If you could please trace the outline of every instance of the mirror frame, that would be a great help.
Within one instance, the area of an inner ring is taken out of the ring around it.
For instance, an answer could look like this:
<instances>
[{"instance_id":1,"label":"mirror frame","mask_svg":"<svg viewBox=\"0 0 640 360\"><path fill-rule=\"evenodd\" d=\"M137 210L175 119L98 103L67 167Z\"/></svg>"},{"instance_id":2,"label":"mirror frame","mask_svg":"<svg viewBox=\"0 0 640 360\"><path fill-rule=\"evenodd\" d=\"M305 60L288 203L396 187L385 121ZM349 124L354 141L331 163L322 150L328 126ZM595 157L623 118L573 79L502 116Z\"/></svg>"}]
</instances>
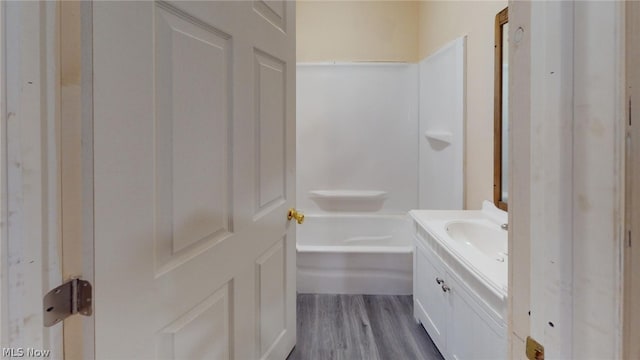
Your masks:
<instances>
[{"instance_id":1,"label":"mirror frame","mask_svg":"<svg viewBox=\"0 0 640 360\"><path fill-rule=\"evenodd\" d=\"M502 201L502 183L501 179L502 173L502 106L503 102L502 95L502 86L503 76L502 72L503 64L502 59L503 41L502 28L504 24L508 23L508 7L498 13L495 18L495 45L494 94L494 204L499 208L505 211L509 210L506 202Z\"/></svg>"}]
</instances>

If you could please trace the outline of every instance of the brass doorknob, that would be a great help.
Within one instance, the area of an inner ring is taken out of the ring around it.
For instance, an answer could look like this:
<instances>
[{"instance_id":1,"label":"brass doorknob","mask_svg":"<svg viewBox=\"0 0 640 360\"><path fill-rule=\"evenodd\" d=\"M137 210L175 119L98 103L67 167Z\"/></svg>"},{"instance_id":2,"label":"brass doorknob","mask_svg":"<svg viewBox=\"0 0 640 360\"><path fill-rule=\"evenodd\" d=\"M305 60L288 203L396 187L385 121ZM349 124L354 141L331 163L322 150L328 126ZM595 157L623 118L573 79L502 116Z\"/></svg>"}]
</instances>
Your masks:
<instances>
[{"instance_id":1,"label":"brass doorknob","mask_svg":"<svg viewBox=\"0 0 640 360\"><path fill-rule=\"evenodd\" d=\"M302 224L304 221L304 214L303 214L295 209L294 208L290 208L292 209L289 209L287 219L290 220L293 218L295 218L298 224Z\"/></svg>"}]
</instances>

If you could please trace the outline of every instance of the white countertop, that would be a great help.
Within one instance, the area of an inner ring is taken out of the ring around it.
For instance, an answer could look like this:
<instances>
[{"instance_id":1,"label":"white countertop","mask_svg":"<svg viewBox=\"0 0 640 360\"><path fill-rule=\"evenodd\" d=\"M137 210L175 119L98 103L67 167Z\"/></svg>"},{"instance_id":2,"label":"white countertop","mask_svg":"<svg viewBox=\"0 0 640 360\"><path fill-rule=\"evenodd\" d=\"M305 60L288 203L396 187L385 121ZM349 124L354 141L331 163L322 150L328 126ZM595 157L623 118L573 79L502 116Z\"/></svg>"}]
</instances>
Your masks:
<instances>
[{"instance_id":1,"label":"white countertop","mask_svg":"<svg viewBox=\"0 0 640 360\"><path fill-rule=\"evenodd\" d=\"M466 270L478 279L497 295L505 299L507 294L508 282L508 256L504 256L504 261L500 261L494 257L490 257L478 249L471 245L458 242L452 239L447 232L447 224L456 221L474 222L489 227L493 227L504 232L504 249L507 250L507 238L505 230L500 229L500 225L507 222L507 213L496 208L491 203L484 201L483 210L410 210L409 215L448 252L455 257Z\"/></svg>"}]
</instances>

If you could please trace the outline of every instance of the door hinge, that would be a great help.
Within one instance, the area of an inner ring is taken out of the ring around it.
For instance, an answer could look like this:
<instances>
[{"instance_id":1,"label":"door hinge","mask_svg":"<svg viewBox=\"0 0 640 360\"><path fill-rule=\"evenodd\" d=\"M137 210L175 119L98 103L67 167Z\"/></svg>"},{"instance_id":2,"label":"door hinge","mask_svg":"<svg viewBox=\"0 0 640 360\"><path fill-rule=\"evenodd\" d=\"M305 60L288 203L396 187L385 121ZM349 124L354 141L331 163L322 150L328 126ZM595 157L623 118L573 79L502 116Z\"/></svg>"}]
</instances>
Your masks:
<instances>
[{"instance_id":1,"label":"door hinge","mask_svg":"<svg viewBox=\"0 0 640 360\"><path fill-rule=\"evenodd\" d=\"M526 340L526 355L529 360L544 360L544 347L539 343L535 340L529 336L528 336Z\"/></svg>"},{"instance_id":2,"label":"door hinge","mask_svg":"<svg viewBox=\"0 0 640 360\"><path fill-rule=\"evenodd\" d=\"M628 233L628 247L631 247L632 242L631 241L631 230L629 230Z\"/></svg>"},{"instance_id":3,"label":"door hinge","mask_svg":"<svg viewBox=\"0 0 640 360\"><path fill-rule=\"evenodd\" d=\"M44 314L43 319L45 327L50 327L60 322L68 317L78 313L85 316L90 316L92 313L92 286L88 281L75 278L59 286L47 293L43 299L43 308Z\"/></svg>"}]
</instances>

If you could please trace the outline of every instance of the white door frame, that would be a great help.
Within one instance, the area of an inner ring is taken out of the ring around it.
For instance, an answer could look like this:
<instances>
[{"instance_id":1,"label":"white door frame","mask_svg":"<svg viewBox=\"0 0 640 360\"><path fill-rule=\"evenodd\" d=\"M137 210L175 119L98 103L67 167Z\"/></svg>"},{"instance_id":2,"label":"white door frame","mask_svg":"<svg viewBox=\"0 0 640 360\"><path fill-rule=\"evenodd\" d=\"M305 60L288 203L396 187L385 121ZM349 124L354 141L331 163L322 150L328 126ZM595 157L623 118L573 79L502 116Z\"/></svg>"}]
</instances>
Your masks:
<instances>
[{"instance_id":1,"label":"white door frame","mask_svg":"<svg viewBox=\"0 0 640 360\"><path fill-rule=\"evenodd\" d=\"M530 126L531 108L531 2L509 2L509 37L511 41L509 45L509 119L513 119L509 127L509 165L509 209L508 213L509 233L508 251L509 255L509 313L508 317L509 351L509 359L523 359L525 353L524 342L529 333L530 287L530 181L530 161L531 145Z\"/></svg>"},{"instance_id":2,"label":"white door frame","mask_svg":"<svg viewBox=\"0 0 640 360\"><path fill-rule=\"evenodd\" d=\"M529 257L529 265L510 261L510 279L524 280L529 291L512 291L510 313L511 358L524 358L524 339L530 335L544 345L546 358L620 358L622 354L622 260L624 241L625 80L624 67L624 2L522 2L510 1L510 14L519 13L518 26L510 26L510 39L522 38L525 49L515 49L513 54L529 52L530 64L509 62L520 71L528 75L529 85L513 89L510 100L512 120L510 168L514 170L509 192L522 195L522 206L510 206L511 248L519 257ZM522 305L529 305L530 316L519 313L528 310ZM524 33L515 34L521 26Z\"/></svg>"},{"instance_id":3,"label":"white door frame","mask_svg":"<svg viewBox=\"0 0 640 360\"><path fill-rule=\"evenodd\" d=\"M640 70L637 68L640 63L640 36L639 32L640 10L640 4L636 2L626 2L626 41L627 97L629 101L627 129L628 138L627 149L627 194L626 229L627 243L625 247L624 268L625 277L624 292L624 318L625 322L624 335L624 349L623 358L630 359L640 357L640 344L637 340L640 336L640 248L637 244L640 231L640 166L640 120L638 109L639 105ZM631 241L635 243L632 247Z\"/></svg>"},{"instance_id":4,"label":"white door frame","mask_svg":"<svg viewBox=\"0 0 640 360\"><path fill-rule=\"evenodd\" d=\"M59 120L58 90L59 86L58 49L58 5L53 2L2 2L0 6L2 19L2 100L0 148L2 159L0 182L2 187L1 232L2 295L0 301L2 305L1 348L32 348L51 351L52 358L62 358L62 324L48 329L43 327L42 297L47 291L61 283L60 240L60 197L58 172L60 159L58 150Z\"/></svg>"},{"instance_id":5,"label":"white door frame","mask_svg":"<svg viewBox=\"0 0 640 360\"><path fill-rule=\"evenodd\" d=\"M60 90L61 116L63 120L60 130L60 150L63 161L60 171L61 187L62 192L61 205L63 213L62 224L63 249L62 254L62 272L65 279L75 278L79 277L94 284L93 187L93 127L92 36L92 1L66 1L60 3L60 61L61 73ZM65 357L71 359L95 359L94 344L94 317L74 316L64 322L64 349Z\"/></svg>"}]
</instances>

